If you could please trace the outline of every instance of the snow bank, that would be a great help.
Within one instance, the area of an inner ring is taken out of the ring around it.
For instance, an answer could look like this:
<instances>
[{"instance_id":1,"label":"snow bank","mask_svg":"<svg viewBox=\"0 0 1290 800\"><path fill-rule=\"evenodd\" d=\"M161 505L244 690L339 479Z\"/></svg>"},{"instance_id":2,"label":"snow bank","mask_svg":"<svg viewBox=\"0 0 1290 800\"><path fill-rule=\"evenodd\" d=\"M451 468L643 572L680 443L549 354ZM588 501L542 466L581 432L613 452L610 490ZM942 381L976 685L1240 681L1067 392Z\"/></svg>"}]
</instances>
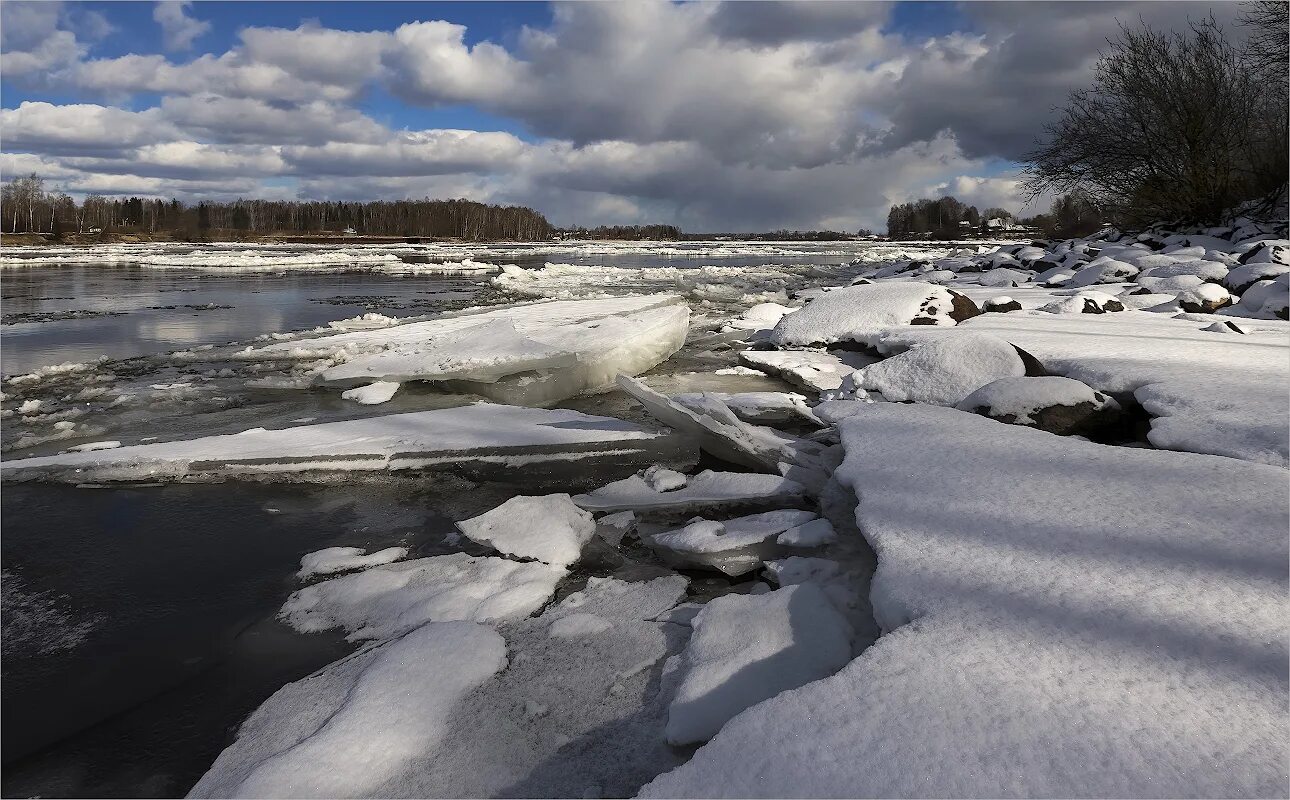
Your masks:
<instances>
[{"instance_id":1,"label":"snow bank","mask_svg":"<svg viewBox=\"0 0 1290 800\"><path fill-rule=\"evenodd\" d=\"M681 660L682 680L669 709L666 737L673 746L706 741L743 710L788 689L792 689L833 674L850 660L852 628L815 584L802 584L759 595L727 595L710 600L692 621L694 632Z\"/></svg>"},{"instance_id":2,"label":"snow bank","mask_svg":"<svg viewBox=\"0 0 1290 800\"><path fill-rule=\"evenodd\" d=\"M595 533L596 523L590 514L572 503L569 494L553 494L539 497L518 496L479 516L455 523L461 532L471 540L492 546L502 553L523 558L532 558L545 563L564 567L578 560L585 545Z\"/></svg>"},{"instance_id":3,"label":"snow bank","mask_svg":"<svg viewBox=\"0 0 1290 800\"><path fill-rule=\"evenodd\" d=\"M543 605L554 592L556 583L566 574L566 569L536 562L518 562L500 558L480 558L457 553L382 565L305 587L292 594L279 612L282 619L300 632L314 632L343 627L350 640L388 639L429 622L462 620L479 622L521 619Z\"/></svg>"},{"instance_id":4,"label":"snow bank","mask_svg":"<svg viewBox=\"0 0 1290 800\"><path fill-rule=\"evenodd\" d=\"M204 476L419 469L458 469L468 467L513 468L612 454L617 460L645 457L651 440L660 440L660 435L628 422L561 409L545 410L490 404L373 417L275 430L253 429L237 434L7 461L0 464L0 474L7 480L47 479L80 482L86 480L135 481Z\"/></svg>"},{"instance_id":5,"label":"snow bank","mask_svg":"<svg viewBox=\"0 0 1290 800\"><path fill-rule=\"evenodd\" d=\"M876 616L887 634L835 676L778 695L731 720L689 763L645 786L644 797L734 797L1279 796L1286 786L1287 694L1287 506L1284 469L1201 455L1110 447L1061 438L944 408L879 403L840 424L847 457L836 476L858 494L857 523L879 555L872 591Z\"/></svg>"}]
</instances>

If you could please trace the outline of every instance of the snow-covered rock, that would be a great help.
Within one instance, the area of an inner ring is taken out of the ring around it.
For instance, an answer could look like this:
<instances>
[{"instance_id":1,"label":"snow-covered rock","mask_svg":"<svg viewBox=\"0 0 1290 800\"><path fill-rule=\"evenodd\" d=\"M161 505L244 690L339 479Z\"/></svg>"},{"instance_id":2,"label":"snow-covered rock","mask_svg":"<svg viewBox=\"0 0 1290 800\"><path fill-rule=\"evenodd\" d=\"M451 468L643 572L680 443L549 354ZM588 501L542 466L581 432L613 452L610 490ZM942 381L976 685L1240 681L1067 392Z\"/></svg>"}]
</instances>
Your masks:
<instances>
[{"instance_id":1,"label":"snow-covered rock","mask_svg":"<svg viewBox=\"0 0 1290 800\"><path fill-rule=\"evenodd\" d=\"M566 569L536 562L518 562L500 558L480 558L457 553L382 565L308 586L293 593L279 612L282 619L300 632L314 632L343 627L350 640L388 639L427 623L460 620L482 622L520 619L543 605L554 592L556 583L566 574Z\"/></svg>"},{"instance_id":2,"label":"snow-covered rock","mask_svg":"<svg viewBox=\"0 0 1290 800\"><path fill-rule=\"evenodd\" d=\"M556 566L565 567L579 560L583 548L596 532L596 524L590 513L575 505L568 494L552 494L544 496L516 496L480 516L456 522L457 528L468 538L478 543L490 545L503 554L536 560Z\"/></svg>"},{"instance_id":3,"label":"snow-covered rock","mask_svg":"<svg viewBox=\"0 0 1290 800\"><path fill-rule=\"evenodd\" d=\"M1124 311L1124 307L1118 298L1103 292L1095 291L1086 291L1056 300L1039 308L1039 311L1047 312L1053 314L1101 314L1111 312Z\"/></svg>"},{"instance_id":4,"label":"snow-covered rock","mask_svg":"<svg viewBox=\"0 0 1290 800\"><path fill-rule=\"evenodd\" d=\"M893 282L878 284L845 287L826 293L800 310L782 318L768 338L781 347L817 346L849 341L861 342L889 327L901 325L950 325L980 313L976 305L962 294L931 284L916 282Z\"/></svg>"},{"instance_id":5,"label":"snow-covered rock","mask_svg":"<svg viewBox=\"0 0 1290 800\"><path fill-rule=\"evenodd\" d=\"M973 392L957 405L959 409L984 415L1003 422L1034 427L1059 435L1086 434L1106 426L1118 416L1120 406L1113 399L1078 381L1062 376L1002 378L985 385Z\"/></svg>"},{"instance_id":6,"label":"snow-covered rock","mask_svg":"<svg viewBox=\"0 0 1290 800\"><path fill-rule=\"evenodd\" d=\"M1232 304L1232 297L1228 291L1221 286L1211 283L1205 283L1200 286L1184 291L1177 296L1177 302L1183 311L1191 313L1211 313L1219 309Z\"/></svg>"},{"instance_id":7,"label":"snow-covered rock","mask_svg":"<svg viewBox=\"0 0 1290 800\"><path fill-rule=\"evenodd\" d=\"M681 658L681 682L669 709L666 734L669 743L676 745L705 741L717 733L724 724L744 710L775 695L833 674L850 660L852 628L817 586L808 583L758 595L727 595L709 601L693 620L694 633Z\"/></svg>"},{"instance_id":8,"label":"snow-covered rock","mask_svg":"<svg viewBox=\"0 0 1290 800\"><path fill-rule=\"evenodd\" d=\"M966 333L934 337L905 351L862 370L862 385L865 390L880 393L887 401L928 403L954 406L979 387L999 378L1025 375L1026 367L1015 347L999 337Z\"/></svg>"}]
</instances>

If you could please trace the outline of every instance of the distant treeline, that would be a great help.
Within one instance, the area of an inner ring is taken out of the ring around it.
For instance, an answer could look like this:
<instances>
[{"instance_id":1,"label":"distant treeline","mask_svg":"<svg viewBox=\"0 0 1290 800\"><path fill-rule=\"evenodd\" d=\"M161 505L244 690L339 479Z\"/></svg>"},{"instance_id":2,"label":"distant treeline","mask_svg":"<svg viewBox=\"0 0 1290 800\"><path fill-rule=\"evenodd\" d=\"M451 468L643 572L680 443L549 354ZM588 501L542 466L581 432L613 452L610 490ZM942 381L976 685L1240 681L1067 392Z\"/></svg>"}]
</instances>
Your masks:
<instances>
[{"instance_id":1,"label":"distant treeline","mask_svg":"<svg viewBox=\"0 0 1290 800\"><path fill-rule=\"evenodd\" d=\"M623 240L680 240L684 235L679 227L669 225L635 225L631 226L600 226L592 229L582 228L562 229L558 231L564 238L602 240L616 239Z\"/></svg>"},{"instance_id":2,"label":"distant treeline","mask_svg":"<svg viewBox=\"0 0 1290 800\"><path fill-rule=\"evenodd\" d=\"M1026 218L1017 218L1004 208L992 207L980 212L973 206L966 205L951 196L932 199L921 199L914 202L891 206L888 217L888 235L891 239L914 238L955 239L967 236L994 235L1019 228L1041 232L1046 236L1064 238L1083 236L1096 232L1103 225L1104 215L1085 193L1077 191L1055 199L1048 213Z\"/></svg>"},{"instance_id":3,"label":"distant treeline","mask_svg":"<svg viewBox=\"0 0 1290 800\"><path fill-rule=\"evenodd\" d=\"M204 202L189 206L179 201L138 198L111 198L91 194L79 205L65 192L45 192L43 180L35 174L13 180L4 185L0 199L0 230L10 233L33 232L52 234L104 232L117 233L169 233L182 238L201 239L216 231L230 231L236 234L347 233L370 235L455 238L470 240L549 240L555 230L542 214L526 207L489 205L467 200L415 200L362 202L238 200L224 203Z\"/></svg>"}]
</instances>

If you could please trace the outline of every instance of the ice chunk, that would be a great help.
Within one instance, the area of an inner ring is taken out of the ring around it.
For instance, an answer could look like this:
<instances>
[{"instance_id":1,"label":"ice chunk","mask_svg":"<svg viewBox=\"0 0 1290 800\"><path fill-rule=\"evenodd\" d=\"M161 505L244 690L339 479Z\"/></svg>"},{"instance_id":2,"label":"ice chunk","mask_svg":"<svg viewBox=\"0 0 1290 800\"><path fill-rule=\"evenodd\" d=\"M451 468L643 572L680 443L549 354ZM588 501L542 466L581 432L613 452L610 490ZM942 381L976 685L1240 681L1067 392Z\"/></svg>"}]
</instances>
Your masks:
<instances>
[{"instance_id":1,"label":"ice chunk","mask_svg":"<svg viewBox=\"0 0 1290 800\"><path fill-rule=\"evenodd\" d=\"M534 562L517 562L500 558L479 558L457 553L388 564L305 587L292 594L279 612L282 619L301 632L315 632L339 627L347 631L350 640L388 639L431 621L502 621L523 618L542 606L554 592L556 583L566 574L565 568Z\"/></svg>"},{"instance_id":2,"label":"ice chunk","mask_svg":"<svg viewBox=\"0 0 1290 800\"><path fill-rule=\"evenodd\" d=\"M642 477L646 484L658 492L666 492L684 487L688 481L688 477L682 473L657 465L648 468L643 472Z\"/></svg>"},{"instance_id":3,"label":"ice chunk","mask_svg":"<svg viewBox=\"0 0 1290 800\"><path fill-rule=\"evenodd\" d=\"M66 448L70 452L87 452L116 449L122 447L122 442L115 440L102 441L86 443Z\"/></svg>"},{"instance_id":4,"label":"ice chunk","mask_svg":"<svg viewBox=\"0 0 1290 800\"><path fill-rule=\"evenodd\" d=\"M543 410L485 403L455 408L381 416L273 430L258 428L237 434L8 461L0 463L0 473L6 480L47 479L81 482L91 477L95 480L152 480L204 476L419 469L515 468L537 464L611 456L620 464L636 458L652 463L659 454L650 452L650 441L663 442L663 436L626 421L560 409Z\"/></svg>"},{"instance_id":5,"label":"ice chunk","mask_svg":"<svg viewBox=\"0 0 1290 800\"><path fill-rule=\"evenodd\" d=\"M306 554L301 561L301 568L297 575L301 580L317 575L324 575L382 565L394 562L404 558L408 555L408 549L401 547L390 547L365 555L365 549L354 547L332 547Z\"/></svg>"},{"instance_id":6,"label":"ice chunk","mask_svg":"<svg viewBox=\"0 0 1290 800\"><path fill-rule=\"evenodd\" d=\"M871 592L886 635L836 675L780 694L731 719L687 764L645 786L643 797L1003 797L1258 796L1280 794L1285 784L1287 622L1285 595L1290 549L1285 469L1210 456L1098 445L995 422L941 407L879 403L840 424L847 457L837 476L860 497L856 522L881 556Z\"/></svg>"},{"instance_id":7,"label":"ice chunk","mask_svg":"<svg viewBox=\"0 0 1290 800\"><path fill-rule=\"evenodd\" d=\"M831 543L837 539L837 534L828 519L820 518L786 530L777 537L776 542L780 545L805 548L816 547Z\"/></svg>"},{"instance_id":8,"label":"ice chunk","mask_svg":"<svg viewBox=\"0 0 1290 800\"><path fill-rule=\"evenodd\" d=\"M604 515L597 520L597 533L612 547L619 547L623 538L636 527L636 518L633 511L622 511L616 513Z\"/></svg>"},{"instance_id":9,"label":"ice chunk","mask_svg":"<svg viewBox=\"0 0 1290 800\"><path fill-rule=\"evenodd\" d=\"M747 507L774 507L793 506L802 502L805 488L800 484L779 476L760 474L717 472L706 470L690 478L685 488L659 493L637 475L607 485L588 493L574 496L573 501L582 508L597 512L635 511L640 512L665 512L674 516Z\"/></svg>"},{"instance_id":10,"label":"ice chunk","mask_svg":"<svg viewBox=\"0 0 1290 800\"><path fill-rule=\"evenodd\" d=\"M399 389L401 384L397 382L387 381L378 381L373 383L342 392L342 398L366 405L372 405L381 404L389 401Z\"/></svg>"},{"instance_id":11,"label":"ice chunk","mask_svg":"<svg viewBox=\"0 0 1290 800\"><path fill-rule=\"evenodd\" d=\"M939 286L917 282L894 282L888 283L843 287L829 292L808 304L805 308L785 316L776 326L769 338L782 347L821 345L847 341L863 341L889 327L910 324L953 325L957 321L979 313L974 303L962 295Z\"/></svg>"},{"instance_id":12,"label":"ice chunk","mask_svg":"<svg viewBox=\"0 0 1290 800\"><path fill-rule=\"evenodd\" d=\"M456 525L466 537L474 541L492 546L504 554L533 559L561 567L574 563L579 559L582 549L595 533L596 524L590 513L573 504L568 494L553 494L539 497L517 496L486 513L468 520L458 521Z\"/></svg>"},{"instance_id":13,"label":"ice chunk","mask_svg":"<svg viewBox=\"0 0 1290 800\"><path fill-rule=\"evenodd\" d=\"M322 372L319 380L330 386L352 386L377 380L403 382L415 380L445 382L454 390L476 393L500 401L533 406L548 405L569 396L611 388L618 374L636 375L662 362L683 345L688 329L689 309L676 294L596 300L542 302L440 317L432 320L269 345L247 352L247 358L331 358L344 361Z\"/></svg>"},{"instance_id":14,"label":"ice chunk","mask_svg":"<svg viewBox=\"0 0 1290 800\"><path fill-rule=\"evenodd\" d=\"M995 336L958 332L929 339L906 351L864 369L861 374L864 390L880 392L887 401L902 402L906 401L951 406L956 405L976 389L999 378L1025 375L1026 367L1014 346Z\"/></svg>"},{"instance_id":15,"label":"ice chunk","mask_svg":"<svg viewBox=\"0 0 1290 800\"><path fill-rule=\"evenodd\" d=\"M782 587L796 585L808 582L823 584L839 576L842 566L836 561L829 559L794 556L785 559L766 561L766 575L776 584Z\"/></svg>"},{"instance_id":16,"label":"ice chunk","mask_svg":"<svg viewBox=\"0 0 1290 800\"><path fill-rule=\"evenodd\" d=\"M876 359L857 352L841 352L837 354L813 351L743 351L738 355L741 361L775 375L796 386L819 392L837 389L843 378L858 368L873 363Z\"/></svg>"},{"instance_id":17,"label":"ice chunk","mask_svg":"<svg viewBox=\"0 0 1290 800\"><path fill-rule=\"evenodd\" d=\"M223 752L190 793L189 797L350 797L381 796L380 787L418 761L432 757L446 737L454 708L470 693L507 665L504 638L488 627L467 622L426 623L402 637L333 664L314 675L283 687L250 716L238 731L237 741Z\"/></svg>"},{"instance_id":18,"label":"ice chunk","mask_svg":"<svg viewBox=\"0 0 1290 800\"><path fill-rule=\"evenodd\" d=\"M693 620L694 633L682 657L682 680L669 710L666 734L669 744L679 745L708 740L741 711L785 691L831 675L850 661L852 628L815 584L805 584L757 595L727 595L710 600Z\"/></svg>"},{"instance_id":19,"label":"ice chunk","mask_svg":"<svg viewBox=\"0 0 1290 800\"><path fill-rule=\"evenodd\" d=\"M679 566L694 567L710 567L734 576L741 575L756 569L766 558L782 554L780 548L771 540L788 530L805 524L817 518L813 512L796 510L778 510L741 517L724 521L694 520L681 529L654 535L648 543L667 560Z\"/></svg>"},{"instance_id":20,"label":"ice chunk","mask_svg":"<svg viewBox=\"0 0 1290 800\"><path fill-rule=\"evenodd\" d=\"M741 316L728 321L725 326L726 330L754 331L772 329L784 315L796 311L796 308L773 303L760 303L746 310Z\"/></svg>"}]
</instances>

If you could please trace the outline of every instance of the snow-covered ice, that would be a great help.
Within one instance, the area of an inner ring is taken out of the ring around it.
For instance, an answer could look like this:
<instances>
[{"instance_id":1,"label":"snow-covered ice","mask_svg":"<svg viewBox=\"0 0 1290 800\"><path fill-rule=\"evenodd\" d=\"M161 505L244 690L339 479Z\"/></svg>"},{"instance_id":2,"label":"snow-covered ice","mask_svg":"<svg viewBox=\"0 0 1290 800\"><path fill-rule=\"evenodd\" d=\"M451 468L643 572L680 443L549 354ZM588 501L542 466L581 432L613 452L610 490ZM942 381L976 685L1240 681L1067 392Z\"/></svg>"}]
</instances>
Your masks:
<instances>
[{"instance_id":1,"label":"snow-covered ice","mask_svg":"<svg viewBox=\"0 0 1290 800\"><path fill-rule=\"evenodd\" d=\"M851 659L851 627L817 586L808 583L758 595L727 595L709 601L692 621L694 632L681 658L681 682L669 709L666 733L668 742L675 745L706 741L743 710L788 689L792 689L833 674Z\"/></svg>"},{"instance_id":2,"label":"snow-covered ice","mask_svg":"<svg viewBox=\"0 0 1290 800\"><path fill-rule=\"evenodd\" d=\"M407 557L409 551L402 547L390 547L368 554L363 548L353 547L331 547L306 554L301 560L301 568L297 574L298 578L305 579L318 575L324 575L388 564Z\"/></svg>"},{"instance_id":3,"label":"snow-covered ice","mask_svg":"<svg viewBox=\"0 0 1290 800\"><path fill-rule=\"evenodd\" d=\"M273 430L254 429L237 434L7 461L0 465L0 473L8 480L34 479L139 481L201 476L419 469L459 469L470 466L506 469L602 456L621 462L635 458L650 461L651 443L662 435L629 422L560 409L545 410L493 404L476 405L374 417Z\"/></svg>"},{"instance_id":4,"label":"snow-covered ice","mask_svg":"<svg viewBox=\"0 0 1290 800\"><path fill-rule=\"evenodd\" d=\"M389 381L379 381L358 387L342 392L341 398L354 401L364 405L373 405L385 403L391 400L400 387L401 383Z\"/></svg>"},{"instance_id":5,"label":"snow-covered ice","mask_svg":"<svg viewBox=\"0 0 1290 800\"><path fill-rule=\"evenodd\" d=\"M457 522L457 526L466 537L479 543L490 545L505 554L565 567L578 560L583 548L596 532L596 523L591 514L575 505L568 494L552 494L538 497L518 496L479 516Z\"/></svg>"},{"instance_id":6,"label":"snow-covered ice","mask_svg":"<svg viewBox=\"0 0 1290 800\"><path fill-rule=\"evenodd\" d=\"M292 594L280 611L281 618L300 632L314 632L337 628L345 629L350 640L389 639L427 623L460 620L480 622L514 620L530 614L550 599L557 583L567 572L564 568L536 562L520 562L494 557L472 557L461 552L381 565L304 587Z\"/></svg>"},{"instance_id":7,"label":"snow-covered ice","mask_svg":"<svg viewBox=\"0 0 1290 800\"><path fill-rule=\"evenodd\" d=\"M725 511L753 507L792 507L802 502L805 490L800 483L775 475L705 471L690 478L685 487L667 492L660 492L651 487L639 476L633 476L608 484L590 492L574 496L573 501L582 508L596 512L632 511L642 513L652 512L678 516Z\"/></svg>"},{"instance_id":8,"label":"snow-covered ice","mask_svg":"<svg viewBox=\"0 0 1290 800\"><path fill-rule=\"evenodd\" d=\"M748 350L740 353L739 358L744 363L780 377L789 383L802 388L820 392L837 389L844 378L856 369L874 362L874 358L858 352L848 351L833 353L804 350L764 351Z\"/></svg>"}]
</instances>

